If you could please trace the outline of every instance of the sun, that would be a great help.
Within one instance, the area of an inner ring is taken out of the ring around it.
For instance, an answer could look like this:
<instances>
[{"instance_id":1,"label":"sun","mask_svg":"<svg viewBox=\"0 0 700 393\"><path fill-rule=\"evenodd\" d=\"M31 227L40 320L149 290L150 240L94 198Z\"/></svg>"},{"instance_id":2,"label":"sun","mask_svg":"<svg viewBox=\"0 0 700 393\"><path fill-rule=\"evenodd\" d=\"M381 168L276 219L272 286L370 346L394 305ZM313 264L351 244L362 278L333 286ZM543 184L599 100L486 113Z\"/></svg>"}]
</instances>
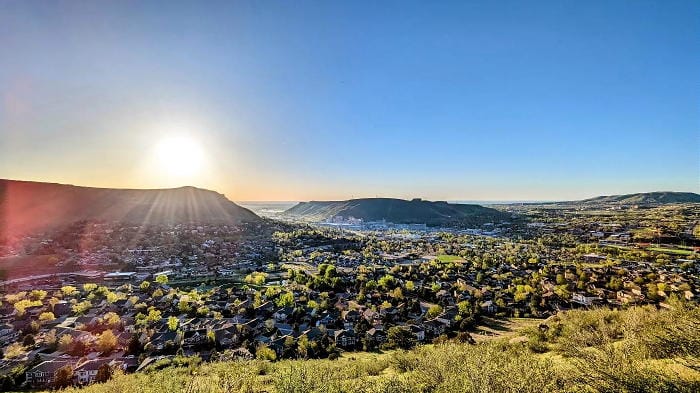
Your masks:
<instances>
[{"instance_id":1,"label":"sun","mask_svg":"<svg viewBox=\"0 0 700 393\"><path fill-rule=\"evenodd\" d=\"M205 158L201 145L196 139L185 136L172 136L161 139L156 145L155 152L155 156L160 172L165 175L174 179L186 180L200 174L203 169Z\"/></svg>"}]
</instances>

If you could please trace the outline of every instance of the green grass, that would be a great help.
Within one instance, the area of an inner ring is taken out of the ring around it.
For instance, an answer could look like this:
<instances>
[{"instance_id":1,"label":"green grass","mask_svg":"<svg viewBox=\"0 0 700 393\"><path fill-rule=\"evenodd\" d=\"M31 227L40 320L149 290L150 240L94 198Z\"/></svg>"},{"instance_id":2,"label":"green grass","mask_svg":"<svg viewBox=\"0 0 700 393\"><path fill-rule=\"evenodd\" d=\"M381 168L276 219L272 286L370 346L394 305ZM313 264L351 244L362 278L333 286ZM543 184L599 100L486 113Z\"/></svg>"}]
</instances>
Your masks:
<instances>
[{"instance_id":1,"label":"green grass","mask_svg":"<svg viewBox=\"0 0 700 393\"><path fill-rule=\"evenodd\" d=\"M660 252L670 254L678 255L682 255L686 256L694 254L694 252L690 250L676 249L667 248L663 247L648 247L647 250L652 251Z\"/></svg>"},{"instance_id":2,"label":"green grass","mask_svg":"<svg viewBox=\"0 0 700 393\"><path fill-rule=\"evenodd\" d=\"M436 257L440 262L446 263L463 262L465 260L461 257L452 255L442 254L441 254Z\"/></svg>"}]
</instances>

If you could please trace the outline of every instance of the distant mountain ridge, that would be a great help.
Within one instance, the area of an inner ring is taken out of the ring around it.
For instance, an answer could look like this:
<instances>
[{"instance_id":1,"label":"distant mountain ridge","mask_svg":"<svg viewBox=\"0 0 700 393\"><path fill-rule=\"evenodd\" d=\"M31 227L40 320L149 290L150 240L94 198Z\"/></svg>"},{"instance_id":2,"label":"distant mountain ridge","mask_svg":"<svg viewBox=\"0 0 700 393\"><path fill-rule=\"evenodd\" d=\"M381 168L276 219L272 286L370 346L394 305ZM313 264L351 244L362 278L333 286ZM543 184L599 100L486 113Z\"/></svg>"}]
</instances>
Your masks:
<instances>
[{"instance_id":1,"label":"distant mountain ridge","mask_svg":"<svg viewBox=\"0 0 700 393\"><path fill-rule=\"evenodd\" d=\"M0 234L16 234L40 231L56 228L80 221L108 221L139 224L192 223L229 223L234 224L246 221L256 221L261 219L249 210L239 206L227 199L224 195L208 190L192 187L184 187L169 189L119 189L84 187L61 184L0 179Z\"/></svg>"},{"instance_id":2,"label":"distant mountain ridge","mask_svg":"<svg viewBox=\"0 0 700 393\"><path fill-rule=\"evenodd\" d=\"M606 196L600 196L583 200L577 202L586 204L605 203L630 204L628 205L639 204L661 204L684 203L700 203L700 194L689 192L682 192L661 191L655 192L638 193Z\"/></svg>"},{"instance_id":3,"label":"distant mountain ridge","mask_svg":"<svg viewBox=\"0 0 700 393\"><path fill-rule=\"evenodd\" d=\"M388 198L365 198L342 201L319 201L301 202L284 212L283 216L292 217L317 222L324 221L336 216L352 217L368 221L379 221L383 220L397 224L426 224L431 226L446 225L479 225L489 222L495 222L509 219L509 215L494 209L478 205L462 204L451 204L442 201L438 202L426 201L421 199L407 200Z\"/></svg>"}]
</instances>

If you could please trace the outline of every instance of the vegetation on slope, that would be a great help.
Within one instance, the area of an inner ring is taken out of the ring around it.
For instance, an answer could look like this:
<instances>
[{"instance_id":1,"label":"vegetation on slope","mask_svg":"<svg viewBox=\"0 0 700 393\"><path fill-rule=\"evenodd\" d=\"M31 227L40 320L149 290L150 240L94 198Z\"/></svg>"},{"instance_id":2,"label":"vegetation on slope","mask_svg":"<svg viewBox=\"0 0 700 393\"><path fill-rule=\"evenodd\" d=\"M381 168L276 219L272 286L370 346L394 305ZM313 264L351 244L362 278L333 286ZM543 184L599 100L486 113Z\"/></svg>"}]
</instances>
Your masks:
<instances>
[{"instance_id":1,"label":"vegetation on slope","mask_svg":"<svg viewBox=\"0 0 700 393\"><path fill-rule=\"evenodd\" d=\"M315 221L322 221L337 216L358 218L367 221L378 221L385 220L392 223L399 224L454 225L478 225L488 222L501 221L509 218L510 216L497 210L477 205L461 204L450 204L446 202L435 202L416 199L410 201L406 200L387 198L367 198L344 201L320 201L302 202L285 211L284 215Z\"/></svg>"},{"instance_id":2,"label":"vegetation on slope","mask_svg":"<svg viewBox=\"0 0 700 393\"><path fill-rule=\"evenodd\" d=\"M700 203L700 194L689 192L673 192L666 191L662 192L653 192L605 196L601 196L580 201L580 203L605 203L628 204L663 204L686 203Z\"/></svg>"},{"instance_id":3,"label":"vegetation on slope","mask_svg":"<svg viewBox=\"0 0 700 393\"><path fill-rule=\"evenodd\" d=\"M573 311L561 314L528 331L529 341L516 339L491 341L475 345L448 342L406 351L395 351L382 354L347 354L338 360L289 360L274 362L260 360L199 365L195 362L188 366L130 375L119 375L107 383L91 386L79 391L85 393L132 392L266 392L293 393L316 392L653 392L696 392L700 390L700 308L678 302L672 302L673 309L659 311L650 306L632 308L625 311L602 309L590 311Z\"/></svg>"}]
</instances>

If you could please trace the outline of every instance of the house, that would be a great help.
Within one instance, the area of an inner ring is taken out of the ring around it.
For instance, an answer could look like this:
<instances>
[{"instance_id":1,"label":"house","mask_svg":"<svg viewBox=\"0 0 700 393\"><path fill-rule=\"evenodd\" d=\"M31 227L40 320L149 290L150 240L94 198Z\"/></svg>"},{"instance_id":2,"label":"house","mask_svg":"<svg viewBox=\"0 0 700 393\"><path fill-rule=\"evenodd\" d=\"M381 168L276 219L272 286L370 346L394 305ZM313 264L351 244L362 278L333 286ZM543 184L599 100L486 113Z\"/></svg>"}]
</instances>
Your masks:
<instances>
[{"instance_id":1,"label":"house","mask_svg":"<svg viewBox=\"0 0 700 393\"><path fill-rule=\"evenodd\" d=\"M171 331L166 332L157 334L152 337L150 343L156 351L161 351L170 346L175 347L180 340L180 336L175 332Z\"/></svg>"},{"instance_id":2,"label":"house","mask_svg":"<svg viewBox=\"0 0 700 393\"><path fill-rule=\"evenodd\" d=\"M439 336L445 332L445 324L441 322L436 319L432 319L427 321L424 323L425 332L435 337Z\"/></svg>"},{"instance_id":3,"label":"house","mask_svg":"<svg viewBox=\"0 0 700 393\"><path fill-rule=\"evenodd\" d=\"M619 290L617 293L617 299L621 304L634 303L638 301L638 300L642 300L644 297L642 294L638 295L633 292L631 292L623 290Z\"/></svg>"},{"instance_id":4,"label":"house","mask_svg":"<svg viewBox=\"0 0 700 393\"><path fill-rule=\"evenodd\" d=\"M87 360L81 363L77 364L74 370L74 376L76 383L82 385L94 383L97 376L99 368L106 366L112 368L113 359L109 358L102 358L98 359Z\"/></svg>"},{"instance_id":5,"label":"house","mask_svg":"<svg viewBox=\"0 0 700 393\"><path fill-rule=\"evenodd\" d=\"M188 347L196 346L205 344L208 339L208 330L205 328L201 328L199 329L194 329L185 331L183 337L183 346Z\"/></svg>"},{"instance_id":6,"label":"house","mask_svg":"<svg viewBox=\"0 0 700 393\"><path fill-rule=\"evenodd\" d=\"M423 327L416 325L410 325L409 328L413 334L416 340L416 341L421 342L425 341L425 330Z\"/></svg>"},{"instance_id":7,"label":"house","mask_svg":"<svg viewBox=\"0 0 700 393\"><path fill-rule=\"evenodd\" d=\"M497 312L497 307L494 303L493 301L489 300L484 302L480 304L480 306L482 310L488 314L493 314Z\"/></svg>"},{"instance_id":8,"label":"house","mask_svg":"<svg viewBox=\"0 0 700 393\"><path fill-rule=\"evenodd\" d=\"M335 331L334 338L337 346L343 348L350 348L355 346L356 342L356 336L353 330L347 330L344 329Z\"/></svg>"},{"instance_id":9,"label":"house","mask_svg":"<svg viewBox=\"0 0 700 393\"><path fill-rule=\"evenodd\" d=\"M18 340L20 335L20 331L15 329L10 325L0 325L0 346L4 346L14 342Z\"/></svg>"},{"instance_id":10,"label":"house","mask_svg":"<svg viewBox=\"0 0 700 393\"><path fill-rule=\"evenodd\" d=\"M372 328L368 330L366 334L366 338L372 343L376 345L379 345L387 341L387 333L382 329Z\"/></svg>"},{"instance_id":11,"label":"house","mask_svg":"<svg viewBox=\"0 0 700 393\"><path fill-rule=\"evenodd\" d=\"M26 382L33 387L46 387L53 386L57 372L64 367L70 367L74 364L72 361L64 360L49 360L41 363L31 369L25 373Z\"/></svg>"},{"instance_id":12,"label":"house","mask_svg":"<svg viewBox=\"0 0 700 393\"><path fill-rule=\"evenodd\" d=\"M350 310L346 311L343 311L341 314L344 321L352 322L356 322L358 321L360 317L360 313L356 310Z\"/></svg>"},{"instance_id":13,"label":"house","mask_svg":"<svg viewBox=\"0 0 700 393\"><path fill-rule=\"evenodd\" d=\"M292 314L294 310L292 307L286 307L278 309L273 315L272 315L275 320L275 321L280 322L285 320L292 315Z\"/></svg>"},{"instance_id":14,"label":"house","mask_svg":"<svg viewBox=\"0 0 700 393\"><path fill-rule=\"evenodd\" d=\"M601 301L602 299L596 296L586 296L586 294L585 293L577 292L572 295L572 302L583 305L584 306L589 307Z\"/></svg>"},{"instance_id":15,"label":"house","mask_svg":"<svg viewBox=\"0 0 700 393\"><path fill-rule=\"evenodd\" d=\"M54 315L58 317L66 315L71 315L69 314L73 311L71 309L72 305L67 301L63 300L61 300L53 306L53 311Z\"/></svg>"}]
</instances>

